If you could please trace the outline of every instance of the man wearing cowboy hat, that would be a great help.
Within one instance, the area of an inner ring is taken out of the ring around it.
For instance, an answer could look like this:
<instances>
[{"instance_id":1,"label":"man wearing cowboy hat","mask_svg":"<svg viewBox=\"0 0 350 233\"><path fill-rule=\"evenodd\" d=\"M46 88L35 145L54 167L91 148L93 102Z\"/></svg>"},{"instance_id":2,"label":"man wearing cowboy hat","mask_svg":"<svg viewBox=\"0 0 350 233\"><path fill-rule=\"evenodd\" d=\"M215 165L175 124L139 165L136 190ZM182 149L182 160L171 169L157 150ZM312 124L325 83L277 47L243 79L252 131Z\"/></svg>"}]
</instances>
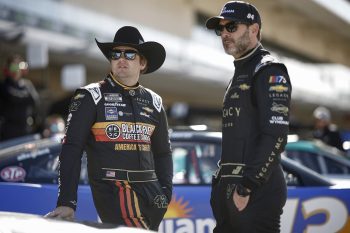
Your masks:
<instances>
[{"instance_id":1,"label":"man wearing cowboy hat","mask_svg":"<svg viewBox=\"0 0 350 233\"><path fill-rule=\"evenodd\" d=\"M68 219L73 219L77 203L77 193L82 155L84 150L87 154L89 179L95 206L102 222L148 229L157 230L171 200L173 167L166 114L163 108L161 97L152 91L140 85L138 81L140 74L145 74L153 72L161 66L165 59L165 48L157 42L145 42L139 31L135 27L126 26L119 29L115 34L114 41L110 43L101 43L96 40L98 46L111 65L111 70L104 80L97 83L93 83L77 90L70 105L66 131L60 156L59 185L59 194L56 209L46 216Z\"/></svg>"}]
</instances>

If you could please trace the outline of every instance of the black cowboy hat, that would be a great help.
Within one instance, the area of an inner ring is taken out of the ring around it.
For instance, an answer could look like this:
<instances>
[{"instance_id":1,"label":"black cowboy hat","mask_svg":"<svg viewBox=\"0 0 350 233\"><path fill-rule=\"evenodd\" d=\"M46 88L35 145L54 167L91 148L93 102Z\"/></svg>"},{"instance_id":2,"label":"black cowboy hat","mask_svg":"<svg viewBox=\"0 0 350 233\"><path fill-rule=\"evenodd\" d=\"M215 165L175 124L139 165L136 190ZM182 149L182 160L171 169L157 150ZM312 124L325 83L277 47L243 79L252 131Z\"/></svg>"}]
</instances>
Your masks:
<instances>
[{"instance_id":1,"label":"black cowboy hat","mask_svg":"<svg viewBox=\"0 0 350 233\"><path fill-rule=\"evenodd\" d=\"M161 67L165 60L166 53L164 47L160 44L153 41L147 41L146 43L137 28L130 26L124 26L117 31L114 38L113 42L103 43L99 42L96 38L95 40L98 46L106 58L110 61L110 51L114 48L118 46L126 46L134 48L142 55L146 58L147 62L147 70L143 74L154 72L156 70Z\"/></svg>"}]
</instances>

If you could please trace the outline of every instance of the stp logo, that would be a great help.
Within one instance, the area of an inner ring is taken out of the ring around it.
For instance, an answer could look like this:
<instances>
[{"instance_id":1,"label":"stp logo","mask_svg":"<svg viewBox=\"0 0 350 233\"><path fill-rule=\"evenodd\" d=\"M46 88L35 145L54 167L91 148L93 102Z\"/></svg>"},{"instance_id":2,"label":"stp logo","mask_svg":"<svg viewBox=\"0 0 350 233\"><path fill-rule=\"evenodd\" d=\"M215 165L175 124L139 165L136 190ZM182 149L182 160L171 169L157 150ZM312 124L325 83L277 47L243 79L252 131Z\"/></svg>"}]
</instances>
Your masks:
<instances>
[{"instance_id":1,"label":"stp logo","mask_svg":"<svg viewBox=\"0 0 350 233\"><path fill-rule=\"evenodd\" d=\"M8 166L10 167L5 167L5 168L1 170L0 175L1 179L2 179L5 181L11 182L15 182L24 180L25 176L26 176L26 172L22 167L14 166Z\"/></svg>"},{"instance_id":2,"label":"stp logo","mask_svg":"<svg viewBox=\"0 0 350 233\"><path fill-rule=\"evenodd\" d=\"M114 124L110 124L106 127L105 132L106 134L109 139L117 139L120 135L120 129L118 125Z\"/></svg>"}]
</instances>

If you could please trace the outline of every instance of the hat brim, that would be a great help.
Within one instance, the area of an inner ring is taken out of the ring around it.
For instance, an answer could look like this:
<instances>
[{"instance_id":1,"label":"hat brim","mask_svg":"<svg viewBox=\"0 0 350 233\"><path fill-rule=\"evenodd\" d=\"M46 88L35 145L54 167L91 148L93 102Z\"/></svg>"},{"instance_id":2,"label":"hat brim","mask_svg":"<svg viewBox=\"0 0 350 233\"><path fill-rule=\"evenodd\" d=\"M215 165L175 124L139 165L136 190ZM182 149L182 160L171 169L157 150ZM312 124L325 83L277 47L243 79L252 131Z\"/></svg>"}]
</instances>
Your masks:
<instances>
[{"instance_id":1,"label":"hat brim","mask_svg":"<svg viewBox=\"0 0 350 233\"><path fill-rule=\"evenodd\" d=\"M240 21L239 19L231 17L217 16L215 16L210 18L206 21L206 25L207 29L215 29L218 25L219 24L221 19L226 19L232 21Z\"/></svg>"},{"instance_id":2,"label":"hat brim","mask_svg":"<svg viewBox=\"0 0 350 233\"><path fill-rule=\"evenodd\" d=\"M164 47L160 44L156 42L150 41L145 42L141 44L136 45L136 44L125 43L111 42L103 43L99 42L95 37L95 40L99 48L106 58L110 61L110 54L109 54L112 49L119 46L127 46L135 49L146 58L147 62L147 70L142 74L145 74L150 73L155 71L161 67L165 60L166 54Z\"/></svg>"}]
</instances>

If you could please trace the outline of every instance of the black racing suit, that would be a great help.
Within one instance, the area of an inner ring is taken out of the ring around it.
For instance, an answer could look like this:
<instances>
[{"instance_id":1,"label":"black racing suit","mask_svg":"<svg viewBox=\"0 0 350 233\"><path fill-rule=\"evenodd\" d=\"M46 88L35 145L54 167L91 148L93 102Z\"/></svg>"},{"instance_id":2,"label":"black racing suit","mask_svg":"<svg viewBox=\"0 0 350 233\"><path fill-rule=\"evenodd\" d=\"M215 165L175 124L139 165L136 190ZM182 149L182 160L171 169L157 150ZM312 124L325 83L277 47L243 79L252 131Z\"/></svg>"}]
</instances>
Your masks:
<instances>
[{"instance_id":1,"label":"black racing suit","mask_svg":"<svg viewBox=\"0 0 350 233\"><path fill-rule=\"evenodd\" d=\"M219 168L213 179L211 203L214 215L217 221L217 225L214 231L222 233L230 232L249 233L280 232L280 216L286 200L286 186L282 169L280 165L280 155L286 144L289 125L289 115L291 92L291 83L285 66L274 59L262 46L258 45L243 58L234 60L235 73L227 88L224 98L222 124L222 154ZM239 211L234 204L232 197L237 185L251 190L248 205L243 211Z\"/></svg>"},{"instance_id":2,"label":"black racing suit","mask_svg":"<svg viewBox=\"0 0 350 233\"><path fill-rule=\"evenodd\" d=\"M34 127L36 112L37 108L39 104L39 96L36 90L31 81L26 79L22 78L16 82L11 76L6 76L4 82L0 84L0 105L1 109L0 114L0 140L6 140L17 137L24 136L30 134L34 132Z\"/></svg>"},{"instance_id":3,"label":"black racing suit","mask_svg":"<svg viewBox=\"0 0 350 233\"><path fill-rule=\"evenodd\" d=\"M95 206L102 222L124 225L157 230L166 210L171 198L173 169L170 144L166 114L163 108L161 97L152 91L140 85L133 87L127 87L117 82L110 73L102 82L93 83L77 90L70 105L65 136L60 157L59 182L59 194L57 206L68 206L75 209L77 202L77 193L82 155L84 149L87 154L89 180L92 191Z\"/></svg>"}]
</instances>

